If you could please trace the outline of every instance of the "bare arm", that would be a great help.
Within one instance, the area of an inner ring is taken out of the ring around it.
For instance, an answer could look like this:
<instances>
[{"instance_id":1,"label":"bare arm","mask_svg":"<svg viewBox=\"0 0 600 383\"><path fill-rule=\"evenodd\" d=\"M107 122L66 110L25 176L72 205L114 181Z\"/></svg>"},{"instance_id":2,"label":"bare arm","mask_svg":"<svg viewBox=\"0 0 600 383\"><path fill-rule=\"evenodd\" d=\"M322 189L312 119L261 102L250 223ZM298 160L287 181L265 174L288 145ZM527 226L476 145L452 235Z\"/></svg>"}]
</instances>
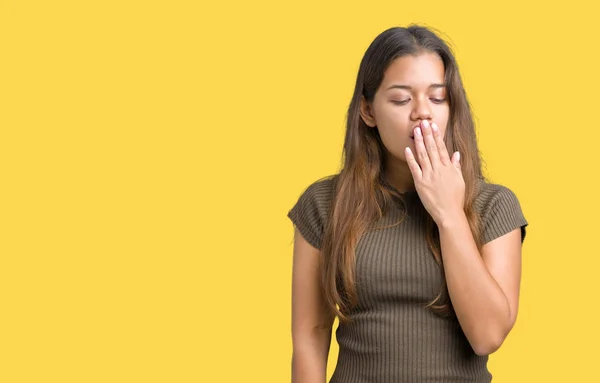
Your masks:
<instances>
[{"instance_id":1,"label":"bare arm","mask_svg":"<svg viewBox=\"0 0 600 383\"><path fill-rule=\"evenodd\" d=\"M439 225L441 248L449 294L460 324L468 340L476 353L480 355L487 355L496 351L501 345L514 325L517 317L521 271L521 232L520 227L484 245L480 256L465 216L457 216Z\"/></svg>"},{"instance_id":2,"label":"bare arm","mask_svg":"<svg viewBox=\"0 0 600 383\"><path fill-rule=\"evenodd\" d=\"M293 345L292 368L292 383L322 383L326 381L326 370L334 318L328 315L320 286L319 266L320 258L320 251L308 243L297 229L295 229L292 280L292 337ZM318 329L318 325L325 325L327 329Z\"/></svg>"}]
</instances>

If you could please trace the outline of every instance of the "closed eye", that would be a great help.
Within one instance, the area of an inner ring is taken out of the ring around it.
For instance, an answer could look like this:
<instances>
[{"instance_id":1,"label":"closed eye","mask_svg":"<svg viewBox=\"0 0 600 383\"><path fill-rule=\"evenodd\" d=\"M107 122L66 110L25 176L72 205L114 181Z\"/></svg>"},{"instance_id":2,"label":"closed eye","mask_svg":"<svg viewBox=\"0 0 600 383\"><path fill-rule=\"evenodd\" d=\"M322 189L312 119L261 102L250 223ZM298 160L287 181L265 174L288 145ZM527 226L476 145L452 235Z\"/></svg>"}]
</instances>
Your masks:
<instances>
[{"instance_id":1,"label":"closed eye","mask_svg":"<svg viewBox=\"0 0 600 383\"><path fill-rule=\"evenodd\" d=\"M406 99L408 100L403 100L397 101L399 100L394 100L390 101L394 104L399 105L405 105L412 99ZM444 103L447 100L444 98L430 98L431 101L435 103L440 104Z\"/></svg>"}]
</instances>

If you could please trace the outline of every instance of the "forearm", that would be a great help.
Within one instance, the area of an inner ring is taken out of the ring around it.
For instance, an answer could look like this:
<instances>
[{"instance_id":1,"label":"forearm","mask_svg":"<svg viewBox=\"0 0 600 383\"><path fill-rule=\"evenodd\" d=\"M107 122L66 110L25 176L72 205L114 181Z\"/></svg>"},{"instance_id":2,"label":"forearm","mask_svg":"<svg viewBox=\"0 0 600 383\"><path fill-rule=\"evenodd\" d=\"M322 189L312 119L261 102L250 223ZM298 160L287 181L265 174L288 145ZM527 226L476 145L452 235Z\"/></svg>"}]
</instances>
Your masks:
<instances>
[{"instance_id":1,"label":"forearm","mask_svg":"<svg viewBox=\"0 0 600 383\"><path fill-rule=\"evenodd\" d=\"M477 354L483 355L492 353L502 344L509 330L510 312L508 301L504 293L487 269L474 240L465 214L457 214L438 225L440 236L441 249L449 295L461 327L471 345Z\"/></svg>"}]
</instances>

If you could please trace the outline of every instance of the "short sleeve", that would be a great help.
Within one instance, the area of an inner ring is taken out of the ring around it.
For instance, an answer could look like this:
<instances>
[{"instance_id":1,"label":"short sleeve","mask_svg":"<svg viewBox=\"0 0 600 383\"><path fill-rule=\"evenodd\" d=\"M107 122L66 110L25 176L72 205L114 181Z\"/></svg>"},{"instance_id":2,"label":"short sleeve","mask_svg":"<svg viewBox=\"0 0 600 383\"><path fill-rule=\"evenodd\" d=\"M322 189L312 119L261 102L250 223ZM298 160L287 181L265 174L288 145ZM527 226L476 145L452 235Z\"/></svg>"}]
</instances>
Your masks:
<instances>
[{"instance_id":1,"label":"short sleeve","mask_svg":"<svg viewBox=\"0 0 600 383\"><path fill-rule=\"evenodd\" d=\"M295 204L287 214L288 217L298 229L304 238L313 246L318 249L321 249L324 231L328 216L333 189L333 183L332 179L322 179L310 184L300 196Z\"/></svg>"},{"instance_id":2,"label":"short sleeve","mask_svg":"<svg viewBox=\"0 0 600 383\"><path fill-rule=\"evenodd\" d=\"M525 239L528 222L525 217L518 199L514 192L510 189L504 186L495 184L485 184L479 198L479 202L483 227L483 244L487 243L508 233L517 228L521 228L521 243Z\"/></svg>"}]
</instances>

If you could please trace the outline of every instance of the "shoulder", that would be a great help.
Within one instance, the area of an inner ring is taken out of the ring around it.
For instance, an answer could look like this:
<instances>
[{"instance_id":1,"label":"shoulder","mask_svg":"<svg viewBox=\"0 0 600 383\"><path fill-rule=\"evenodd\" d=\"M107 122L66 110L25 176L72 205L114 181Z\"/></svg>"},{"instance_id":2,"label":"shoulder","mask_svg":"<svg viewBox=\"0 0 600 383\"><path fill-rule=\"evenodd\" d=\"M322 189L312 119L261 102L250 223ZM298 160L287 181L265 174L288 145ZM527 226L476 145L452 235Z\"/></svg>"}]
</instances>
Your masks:
<instances>
[{"instance_id":1,"label":"shoulder","mask_svg":"<svg viewBox=\"0 0 600 383\"><path fill-rule=\"evenodd\" d=\"M528 223L524 215L520 201L515 192L507 186L500 184L481 181L479 191L474 203L474 209L480 215L483 225L484 244L510 231L520 227L522 232L522 240L524 240L526 232L525 229Z\"/></svg>"},{"instance_id":2,"label":"shoulder","mask_svg":"<svg viewBox=\"0 0 600 383\"><path fill-rule=\"evenodd\" d=\"M314 199L317 203L329 203L333 196L335 189L335 183L339 175L335 174L318 179L314 181L308 185L302 193L301 196L302 197Z\"/></svg>"},{"instance_id":3,"label":"shoulder","mask_svg":"<svg viewBox=\"0 0 600 383\"><path fill-rule=\"evenodd\" d=\"M300 194L298 198L298 203L304 207L317 209L324 214L328 211L329 207L335 192L335 185L338 178L338 174L329 175L316 180L309 184Z\"/></svg>"},{"instance_id":4,"label":"shoulder","mask_svg":"<svg viewBox=\"0 0 600 383\"><path fill-rule=\"evenodd\" d=\"M513 204L520 205L518 198L513 190L503 184L490 183L486 181L481 181L479 191L475 201L475 207L482 212L493 207L494 204L501 202L505 202Z\"/></svg>"},{"instance_id":5,"label":"shoulder","mask_svg":"<svg viewBox=\"0 0 600 383\"><path fill-rule=\"evenodd\" d=\"M289 211L287 215L300 231L307 240L316 248L320 248L325 226L327 222L335 190L336 182L338 178L338 173L321 178L310 183L300 194L295 204Z\"/></svg>"}]
</instances>

